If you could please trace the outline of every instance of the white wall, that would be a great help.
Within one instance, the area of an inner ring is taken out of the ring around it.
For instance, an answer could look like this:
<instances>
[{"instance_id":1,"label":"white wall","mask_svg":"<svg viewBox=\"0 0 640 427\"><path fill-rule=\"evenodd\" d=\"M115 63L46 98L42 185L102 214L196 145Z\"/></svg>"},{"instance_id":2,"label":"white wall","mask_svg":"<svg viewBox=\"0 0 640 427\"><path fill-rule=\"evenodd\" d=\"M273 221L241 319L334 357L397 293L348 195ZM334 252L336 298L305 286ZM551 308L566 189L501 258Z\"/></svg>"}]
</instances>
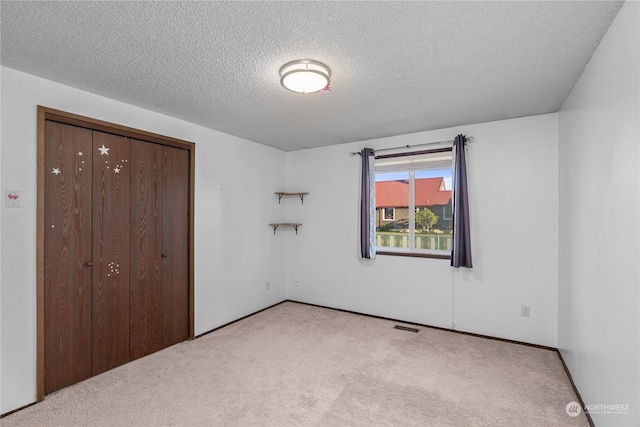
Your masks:
<instances>
[{"instance_id":1,"label":"white wall","mask_svg":"<svg viewBox=\"0 0 640 427\"><path fill-rule=\"evenodd\" d=\"M630 414L624 415L591 413L595 425L640 425L640 399L639 352L640 214L639 97L640 3L626 1L559 113L560 151L559 328L558 345L586 405L613 404L630 405Z\"/></svg>"},{"instance_id":2,"label":"white wall","mask_svg":"<svg viewBox=\"0 0 640 427\"><path fill-rule=\"evenodd\" d=\"M22 190L22 208L1 208L1 340L0 345L1 367L1 412L5 413L35 401L36 351L36 246L36 106L41 105L194 142L196 147L195 222L195 333L199 334L285 299L285 265L286 239L276 239L267 224L278 219L283 213L273 193L285 185L285 153L280 151L183 121L112 100L6 68L1 68L2 103L1 108L1 176L2 190ZM267 292L264 283L270 281L271 289Z\"/></svg>"},{"instance_id":3,"label":"white wall","mask_svg":"<svg viewBox=\"0 0 640 427\"><path fill-rule=\"evenodd\" d=\"M370 314L555 347L557 338L558 129L557 113L532 117L480 124L287 153L287 179L290 190L310 191L303 205L291 199L289 206L289 220L303 222L298 235L290 233L288 237L287 289L289 299ZM460 132L476 139L468 148L468 164L474 269L454 271L447 260L378 255L374 262L358 260L359 156L350 157L348 153L366 147L381 148L452 139ZM521 317L521 305L531 305L531 318Z\"/></svg>"}]
</instances>

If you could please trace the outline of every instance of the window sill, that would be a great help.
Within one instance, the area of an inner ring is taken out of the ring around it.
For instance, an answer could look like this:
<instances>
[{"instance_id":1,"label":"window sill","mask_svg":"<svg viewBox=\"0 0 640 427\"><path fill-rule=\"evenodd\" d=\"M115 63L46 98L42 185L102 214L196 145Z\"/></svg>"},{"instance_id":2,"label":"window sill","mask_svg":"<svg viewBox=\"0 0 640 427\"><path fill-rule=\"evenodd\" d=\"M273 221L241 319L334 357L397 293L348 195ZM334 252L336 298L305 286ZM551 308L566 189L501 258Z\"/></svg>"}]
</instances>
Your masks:
<instances>
[{"instance_id":1,"label":"window sill","mask_svg":"<svg viewBox=\"0 0 640 427\"><path fill-rule=\"evenodd\" d=\"M400 256L405 257L429 258L438 259L445 259L450 260L452 256L448 255L430 254L426 253L410 252L405 252L383 251L376 251L376 255Z\"/></svg>"}]
</instances>

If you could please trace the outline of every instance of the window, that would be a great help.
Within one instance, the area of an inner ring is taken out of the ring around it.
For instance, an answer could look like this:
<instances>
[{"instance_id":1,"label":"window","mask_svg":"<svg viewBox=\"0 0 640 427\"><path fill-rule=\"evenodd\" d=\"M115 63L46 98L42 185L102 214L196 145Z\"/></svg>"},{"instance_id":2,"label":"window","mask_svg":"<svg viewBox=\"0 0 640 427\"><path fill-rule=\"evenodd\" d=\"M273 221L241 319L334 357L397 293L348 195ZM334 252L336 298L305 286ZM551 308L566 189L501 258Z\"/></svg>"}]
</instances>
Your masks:
<instances>
[{"instance_id":1,"label":"window","mask_svg":"<svg viewBox=\"0 0 640 427\"><path fill-rule=\"evenodd\" d=\"M386 221L390 221L395 220L395 209L393 208L384 208L384 213L383 220Z\"/></svg>"},{"instance_id":2,"label":"window","mask_svg":"<svg viewBox=\"0 0 640 427\"><path fill-rule=\"evenodd\" d=\"M377 156L375 164L376 178L376 241L377 253L384 254L423 256L450 257L452 243L452 149L438 149L407 154L407 153Z\"/></svg>"},{"instance_id":3,"label":"window","mask_svg":"<svg viewBox=\"0 0 640 427\"><path fill-rule=\"evenodd\" d=\"M452 220L453 218L452 213L453 215L453 200L451 200L443 209L443 219Z\"/></svg>"}]
</instances>

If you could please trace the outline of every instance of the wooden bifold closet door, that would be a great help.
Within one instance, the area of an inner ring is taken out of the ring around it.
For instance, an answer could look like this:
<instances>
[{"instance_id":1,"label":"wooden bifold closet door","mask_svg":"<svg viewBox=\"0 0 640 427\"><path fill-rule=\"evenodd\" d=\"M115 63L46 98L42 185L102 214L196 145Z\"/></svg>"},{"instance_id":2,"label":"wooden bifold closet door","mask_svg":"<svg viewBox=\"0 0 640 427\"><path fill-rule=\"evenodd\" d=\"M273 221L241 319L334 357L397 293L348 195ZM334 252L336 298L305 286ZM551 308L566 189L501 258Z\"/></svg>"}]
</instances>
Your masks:
<instances>
[{"instance_id":1,"label":"wooden bifold closet door","mask_svg":"<svg viewBox=\"0 0 640 427\"><path fill-rule=\"evenodd\" d=\"M188 215L188 192L184 183L188 183L189 169L188 154L185 150L148 143L133 139L131 143L133 165L131 190L133 195L131 210L131 321L130 359L133 360L184 340L188 333L188 295L181 284L188 276L187 254L188 250L188 225L185 220Z\"/></svg>"},{"instance_id":2,"label":"wooden bifold closet door","mask_svg":"<svg viewBox=\"0 0 640 427\"><path fill-rule=\"evenodd\" d=\"M92 131L84 129L47 122L46 126L45 221L44 239L45 329L45 394L82 380L91 376L91 357L92 335L91 331L92 305L91 297L92 273L90 264L92 259L92 163L90 154L92 149Z\"/></svg>"},{"instance_id":3,"label":"wooden bifold closet door","mask_svg":"<svg viewBox=\"0 0 640 427\"><path fill-rule=\"evenodd\" d=\"M44 276L45 394L187 339L189 334L188 236L189 158L186 150L133 139L47 120L45 126Z\"/></svg>"}]
</instances>

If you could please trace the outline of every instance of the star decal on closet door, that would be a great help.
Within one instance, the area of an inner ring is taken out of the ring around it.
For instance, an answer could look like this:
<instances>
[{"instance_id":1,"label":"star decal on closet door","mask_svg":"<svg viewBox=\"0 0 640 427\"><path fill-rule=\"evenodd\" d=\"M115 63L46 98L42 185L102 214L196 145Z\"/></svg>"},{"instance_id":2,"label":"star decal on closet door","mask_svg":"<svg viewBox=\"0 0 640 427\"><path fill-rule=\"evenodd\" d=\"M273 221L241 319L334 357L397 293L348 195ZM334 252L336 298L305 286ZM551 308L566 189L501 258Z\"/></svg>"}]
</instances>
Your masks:
<instances>
[{"instance_id":1,"label":"star decal on closet door","mask_svg":"<svg viewBox=\"0 0 640 427\"><path fill-rule=\"evenodd\" d=\"M115 276L119 274L119 264L114 263L116 262L112 262L108 264L110 271L107 275L107 276L111 276L112 274Z\"/></svg>"},{"instance_id":2,"label":"star decal on closet door","mask_svg":"<svg viewBox=\"0 0 640 427\"><path fill-rule=\"evenodd\" d=\"M101 147L98 147L99 152L100 150L101 155L106 155L110 154L108 152L110 148L105 147L104 143Z\"/></svg>"},{"instance_id":3,"label":"star decal on closet door","mask_svg":"<svg viewBox=\"0 0 640 427\"><path fill-rule=\"evenodd\" d=\"M124 163L128 161L128 160L125 159L120 161L120 164L115 164L117 165L113 168L113 172L115 173L119 173L123 170L124 166Z\"/></svg>"},{"instance_id":4,"label":"star decal on closet door","mask_svg":"<svg viewBox=\"0 0 640 427\"><path fill-rule=\"evenodd\" d=\"M60 174L61 172L59 168L53 168L52 173L56 175Z\"/></svg>"}]
</instances>

